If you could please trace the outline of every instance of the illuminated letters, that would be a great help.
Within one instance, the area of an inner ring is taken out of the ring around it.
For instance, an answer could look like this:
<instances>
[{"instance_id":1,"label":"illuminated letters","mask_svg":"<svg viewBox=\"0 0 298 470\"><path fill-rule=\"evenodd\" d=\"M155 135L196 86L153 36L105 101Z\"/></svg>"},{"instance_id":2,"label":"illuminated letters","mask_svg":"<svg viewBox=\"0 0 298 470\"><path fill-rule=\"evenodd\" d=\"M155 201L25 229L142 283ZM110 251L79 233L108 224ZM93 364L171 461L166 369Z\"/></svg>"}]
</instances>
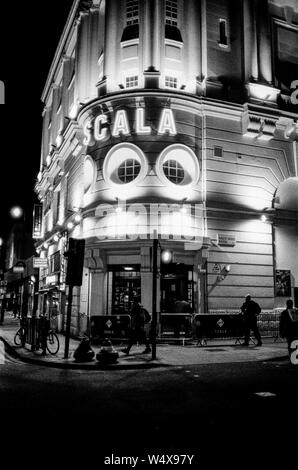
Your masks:
<instances>
[{"instance_id":1,"label":"illuminated letters","mask_svg":"<svg viewBox=\"0 0 298 470\"><path fill-rule=\"evenodd\" d=\"M108 116L104 114L100 114L94 119L96 120L90 119L85 123L83 130L85 138L84 141L84 145L89 146L93 146L96 141L103 141L110 137L109 120ZM176 125L174 115L172 110L167 108L162 110L158 130L158 135L168 134L174 137L177 133ZM118 110L115 115L115 119L112 131L112 137L119 137L122 135L127 136L131 135L129 122L127 112L124 110ZM135 111L135 132L139 135L152 135L152 128L145 125L145 109L139 106Z\"/></svg>"},{"instance_id":2,"label":"illuminated letters","mask_svg":"<svg viewBox=\"0 0 298 470\"><path fill-rule=\"evenodd\" d=\"M84 132L85 138L83 142L83 144L87 146L91 146L95 143L93 138L92 131L92 122L90 119L85 125L83 130Z\"/></svg>"},{"instance_id":3,"label":"illuminated letters","mask_svg":"<svg viewBox=\"0 0 298 470\"><path fill-rule=\"evenodd\" d=\"M118 111L117 111L115 119L115 121L112 134L115 138L120 136L120 134L126 135L130 135L130 130L126 111L122 110Z\"/></svg>"},{"instance_id":4,"label":"illuminated letters","mask_svg":"<svg viewBox=\"0 0 298 470\"><path fill-rule=\"evenodd\" d=\"M296 80L292 82L290 87L294 89L296 90L291 94L290 100L293 105L297 105L298 103L298 80Z\"/></svg>"},{"instance_id":5,"label":"illuminated letters","mask_svg":"<svg viewBox=\"0 0 298 470\"><path fill-rule=\"evenodd\" d=\"M102 127L102 124L107 124L108 120L107 116L103 114L97 116L94 123L94 136L95 140L100 141L102 141L106 139L108 130L106 127Z\"/></svg>"},{"instance_id":6,"label":"illuminated letters","mask_svg":"<svg viewBox=\"0 0 298 470\"><path fill-rule=\"evenodd\" d=\"M169 131L169 134L173 136L177 134L176 126L175 121L173 114L173 111L170 109L163 109L162 114L158 131L158 134L164 134Z\"/></svg>"},{"instance_id":7,"label":"illuminated letters","mask_svg":"<svg viewBox=\"0 0 298 470\"><path fill-rule=\"evenodd\" d=\"M151 133L151 129L149 126L145 126L144 124L145 118L145 113L143 108L137 108L136 113L136 130L137 134L146 135L150 135Z\"/></svg>"}]
</instances>

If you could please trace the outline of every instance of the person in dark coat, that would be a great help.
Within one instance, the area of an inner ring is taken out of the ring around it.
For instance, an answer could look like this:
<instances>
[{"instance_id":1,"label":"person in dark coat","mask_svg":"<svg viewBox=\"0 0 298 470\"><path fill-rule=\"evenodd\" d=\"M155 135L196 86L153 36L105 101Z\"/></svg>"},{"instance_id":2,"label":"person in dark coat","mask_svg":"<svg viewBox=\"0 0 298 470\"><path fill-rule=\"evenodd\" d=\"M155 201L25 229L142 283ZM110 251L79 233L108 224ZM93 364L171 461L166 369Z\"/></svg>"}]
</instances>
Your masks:
<instances>
[{"instance_id":1,"label":"person in dark coat","mask_svg":"<svg viewBox=\"0 0 298 470\"><path fill-rule=\"evenodd\" d=\"M187 301L183 299L181 300L177 300L174 305L174 313L178 314L174 322L174 337L179 339L180 335L180 331L184 326L185 334L188 335L189 331L189 326L188 321L186 316L184 319L179 314L188 314L192 313L192 310L190 305L188 301Z\"/></svg>"},{"instance_id":2,"label":"person in dark coat","mask_svg":"<svg viewBox=\"0 0 298 470\"><path fill-rule=\"evenodd\" d=\"M130 314L131 316L131 329L130 333L129 342L127 348L122 351L128 355L133 344L138 342L141 344L145 344L146 348L143 352L143 354L151 353L151 349L149 341L146 335L145 324L149 322L151 318L149 313L141 305L137 300L134 300Z\"/></svg>"},{"instance_id":3,"label":"person in dark coat","mask_svg":"<svg viewBox=\"0 0 298 470\"><path fill-rule=\"evenodd\" d=\"M279 329L280 331L280 335L282 338L286 338L288 345L288 351L290 356L291 352L291 344L294 340L298 339L298 310L293 307L293 302L290 298L286 303L287 308L281 313Z\"/></svg>"},{"instance_id":4,"label":"person in dark coat","mask_svg":"<svg viewBox=\"0 0 298 470\"><path fill-rule=\"evenodd\" d=\"M14 317L15 319L18 315L19 317L18 313L19 315L19 308L17 300L15 299L13 303L13 304L12 308Z\"/></svg>"},{"instance_id":5,"label":"person in dark coat","mask_svg":"<svg viewBox=\"0 0 298 470\"><path fill-rule=\"evenodd\" d=\"M250 334L250 330L253 330L254 335L257 340L257 346L261 346L262 344L261 336L258 329L257 322L257 315L261 312L261 308L258 303L252 300L250 295L246 295L245 301L241 307L242 315L243 313L244 324L245 342L241 345L245 346L249 345Z\"/></svg>"}]
</instances>

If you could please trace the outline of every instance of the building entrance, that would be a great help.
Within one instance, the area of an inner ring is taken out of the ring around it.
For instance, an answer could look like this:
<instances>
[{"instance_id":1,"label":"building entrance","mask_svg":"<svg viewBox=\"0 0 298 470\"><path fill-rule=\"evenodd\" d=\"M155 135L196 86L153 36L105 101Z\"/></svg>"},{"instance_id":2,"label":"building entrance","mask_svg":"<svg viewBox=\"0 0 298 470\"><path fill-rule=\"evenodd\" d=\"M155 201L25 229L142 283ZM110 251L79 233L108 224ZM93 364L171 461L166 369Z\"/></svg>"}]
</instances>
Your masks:
<instances>
[{"instance_id":1,"label":"building entrance","mask_svg":"<svg viewBox=\"0 0 298 470\"><path fill-rule=\"evenodd\" d=\"M161 266L161 313L173 313L175 310L174 305L177 300L186 300L190 305L193 311L193 266L185 265L181 263L172 263Z\"/></svg>"},{"instance_id":2,"label":"building entrance","mask_svg":"<svg viewBox=\"0 0 298 470\"><path fill-rule=\"evenodd\" d=\"M109 311L113 314L129 314L131 309L132 303L135 298L141 303L141 281L140 266L136 265L132 266L109 266L109 284L108 288L109 292Z\"/></svg>"}]
</instances>

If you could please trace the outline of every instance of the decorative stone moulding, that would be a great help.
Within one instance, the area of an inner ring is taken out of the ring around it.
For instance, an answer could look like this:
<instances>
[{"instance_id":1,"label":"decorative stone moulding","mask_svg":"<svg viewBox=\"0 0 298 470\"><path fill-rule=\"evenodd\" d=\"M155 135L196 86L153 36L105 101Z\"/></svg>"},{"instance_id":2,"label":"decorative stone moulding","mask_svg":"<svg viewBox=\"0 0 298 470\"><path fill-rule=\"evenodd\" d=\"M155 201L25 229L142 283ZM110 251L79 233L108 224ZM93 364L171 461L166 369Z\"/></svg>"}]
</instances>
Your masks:
<instances>
[{"instance_id":1,"label":"decorative stone moulding","mask_svg":"<svg viewBox=\"0 0 298 470\"><path fill-rule=\"evenodd\" d=\"M249 98L255 101L268 103L277 105L276 104L278 95L280 94L280 90L271 86L261 84L257 83L248 83L246 86L248 93Z\"/></svg>"},{"instance_id":2,"label":"decorative stone moulding","mask_svg":"<svg viewBox=\"0 0 298 470\"><path fill-rule=\"evenodd\" d=\"M276 132L278 137L281 138L288 140L298 140L298 122L295 122L294 119L284 117L280 117L276 124Z\"/></svg>"},{"instance_id":3,"label":"decorative stone moulding","mask_svg":"<svg viewBox=\"0 0 298 470\"><path fill-rule=\"evenodd\" d=\"M148 167L147 160L144 154L141 149L137 146L131 143L121 143L114 146L108 153L105 159L103 167L103 176L105 181L107 182L109 186L123 186L123 184L118 178L117 171L122 163L129 159L134 160L140 165L140 170L138 176L130 182L125 184L126 189L128 187L137 185L139 181L143 180L148 172Z\"/></svg>"},{"instance_id":4,"label":"decorative stone moulding","mask_svg":"<svg viewBox=\"0 0 298 470\"><path fill-rule=\"evenodd\" d=\"M245 137L254 138L265 141L273 140L276 128L276 121L273 119L264 119L259 116L254 116L247 113L243 120L242 127L242 132Z\"/></svg>"},{"instance_id":5,"label":"decorative stone moulding","mask_svg":"<svg viewBox=\"0 0 298 470\"><path fill-rule=\"evenodd\" d=\"M276 124L274 120L266 119L262 119L262 123L259 135L256 137L260 140L268 141L273 139L274 138L275 128L275 124Z\"/></svg>"},{"instance_id":6,"label":"decorative stone moulding","mask_svg":"<svg viewBox=\"0 0 298 470\"><path fill-rule=\"evenodd\" d=\"M243 135L247 137L254 138L255 138L259 135L262 123L261 122L261 117L249 116L248 113L244 119L243 126Z\"/></svg>"},{"instance_id":7,"label":"decorative stone moulding","mask_svg":"<svg viewBox=\"0 0 298 470\"><path fill-rule=\"evenodd\" d=\"M60 157L57 161L57 166L58 166L60 170L59 171L59 176L63 176L65 172L65 163L63 159L61 158Z\"/></svg>"}]
</instances>

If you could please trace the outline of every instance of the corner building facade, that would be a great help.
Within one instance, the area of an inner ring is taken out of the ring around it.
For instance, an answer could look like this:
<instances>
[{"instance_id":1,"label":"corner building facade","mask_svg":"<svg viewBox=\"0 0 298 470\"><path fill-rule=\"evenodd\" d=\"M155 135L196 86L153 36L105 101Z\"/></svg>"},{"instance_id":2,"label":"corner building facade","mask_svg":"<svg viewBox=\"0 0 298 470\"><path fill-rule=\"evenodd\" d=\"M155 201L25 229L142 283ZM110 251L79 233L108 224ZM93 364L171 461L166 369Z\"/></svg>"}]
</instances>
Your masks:
<instances>
[{"instance_id":1,"label":"corner building facade","mask_svg":"<svg viewBox=\"0 0 298 470\"><path fill-rule=\"evenodd\" d=\"M132 297L137 296L148 310L152 310L152 238L159 237L157 308L159 312L173 312L173 301L184 298L189 301L195 313L226 311L237 311L247 292L268 312L285 304L285 295L298 296L297 221L298 180L297 165L298 8L292 2L259 0L110 0L76 1L73 5L55 56L42 97L45 106L41 160L36 191L43 205L43 237L35 242L41 258L48 258L48 265L40 270L39 310L55 308L60 312L59 328L63 330L65 294L65 252L68 237L85 238L86 244L83 286L75 292L72 321L72 334L84 331L89 316L129 313ZM159 255L167 250L171 253L170 263L162 263Z\"/></svg>"}]
</instances>

